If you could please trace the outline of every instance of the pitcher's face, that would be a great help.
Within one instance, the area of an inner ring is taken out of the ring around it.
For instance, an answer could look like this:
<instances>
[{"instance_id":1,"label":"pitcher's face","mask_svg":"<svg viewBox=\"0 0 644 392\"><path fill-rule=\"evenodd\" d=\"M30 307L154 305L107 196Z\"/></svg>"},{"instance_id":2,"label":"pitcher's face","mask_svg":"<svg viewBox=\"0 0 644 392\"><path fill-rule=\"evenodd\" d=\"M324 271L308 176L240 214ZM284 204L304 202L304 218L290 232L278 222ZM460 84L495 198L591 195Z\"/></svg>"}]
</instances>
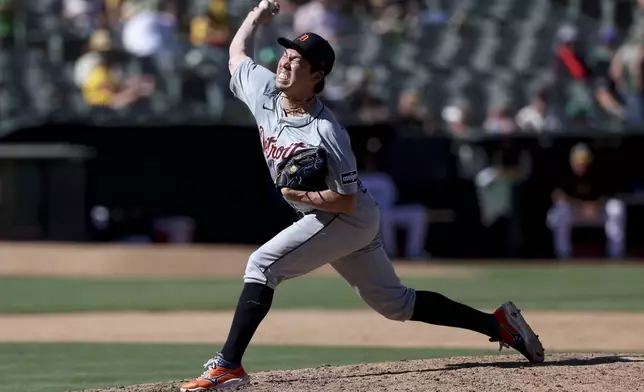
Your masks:
<instances>
[{"instance_id":1,"label":"pitcher's face","mask_svg":"<svg viewBox=\"0 0 644 392\"><path fill-rule=\"evenodd\" d=\"M310 63L306 60L294 49L286 49L278 64L276 75L276 86L279 90L297 95L312 90L319 79L317 73L312 73Z\"/></svg>"}]
</instances>

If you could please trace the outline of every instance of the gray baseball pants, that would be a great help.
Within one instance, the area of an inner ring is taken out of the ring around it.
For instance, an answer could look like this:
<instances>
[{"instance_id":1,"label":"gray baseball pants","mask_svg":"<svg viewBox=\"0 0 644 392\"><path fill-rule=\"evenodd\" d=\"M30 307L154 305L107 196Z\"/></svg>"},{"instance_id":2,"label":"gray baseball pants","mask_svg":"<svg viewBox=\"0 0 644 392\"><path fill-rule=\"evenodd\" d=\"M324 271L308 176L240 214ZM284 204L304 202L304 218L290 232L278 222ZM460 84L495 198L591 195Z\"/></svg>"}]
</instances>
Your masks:
<instances>
[{"instance_id":1,"label":"gray baseball pants","mask_svg":"<svg viewBox=\"0 0 644 392\"><path fill-rule=\"evenodd\" d=\"M337 214L320 211L316 211L306 215L282 231L250 255L244 277L244 282L265 284L274 289L284 280L300 276L329 263L370 307L388 319L403 321L409 320L412 316L415 303L415 290L404 286L397 275L391 262L383 248L379 234L379 215L364 221L356 221L343 214Z\"/></svg>"}]
</instances>

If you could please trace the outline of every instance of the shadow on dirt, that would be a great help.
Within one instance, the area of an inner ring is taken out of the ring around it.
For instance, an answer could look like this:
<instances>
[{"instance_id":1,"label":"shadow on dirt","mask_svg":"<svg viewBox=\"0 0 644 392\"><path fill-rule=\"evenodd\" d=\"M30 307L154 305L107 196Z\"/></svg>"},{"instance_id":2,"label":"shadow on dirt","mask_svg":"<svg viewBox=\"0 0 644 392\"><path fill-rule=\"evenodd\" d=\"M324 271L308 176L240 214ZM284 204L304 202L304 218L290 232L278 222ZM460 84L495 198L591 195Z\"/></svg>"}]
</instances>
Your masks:
<instances>
[{"instance_id":1,"label":"shadow on dirt","mask_svg":"<svg viewBox=\"0 0 644 392\"><path fill-rule=\"evenodd\" d=\"M503 369L524 368L530 367L534 368L560 366L593 366L605 364L622 363L633 363L644 362L644 355L630 355L626 356L612 355L604 355L591 358L575 358L557 359L539 364L531 364L524 360L517 361L475 362L467 362L456 364L449 364L444 367L436 368L393 371L377 371L353 374L349 375L334 375L333 377L338 379L347 378L363 378L376 376L408 374L413 373L418 374L466 369L481 368L499 368ZM290 383L300 381L313 381L326 379L326 377L304 377L296 379L291 379L287 378L270 380L269 383Z\"/></svg>"},{"instance_id":2,"label":"shadow on dirt","mask_svg":"<svg viewBox=\"0 0 644 392\"><path fill-rule=\"evenodd\" d=\"M513 368L519 368L531 366L535 367L562 366L590 366L623 362L625 363L632 362L644 362L644 355L640 356L633 356L606 355L597 357L580 359L570 358L550 361L546 360L543 364L531 364L525 361L507 362L498 361L498 362L479 363L475 362L467 362L456 364L452 364L448 365L444 368L435 370L453 370L473 368L493 367L510 369ZM639 361L632 358L641 358Z\"/></svg>"}]
</instances>

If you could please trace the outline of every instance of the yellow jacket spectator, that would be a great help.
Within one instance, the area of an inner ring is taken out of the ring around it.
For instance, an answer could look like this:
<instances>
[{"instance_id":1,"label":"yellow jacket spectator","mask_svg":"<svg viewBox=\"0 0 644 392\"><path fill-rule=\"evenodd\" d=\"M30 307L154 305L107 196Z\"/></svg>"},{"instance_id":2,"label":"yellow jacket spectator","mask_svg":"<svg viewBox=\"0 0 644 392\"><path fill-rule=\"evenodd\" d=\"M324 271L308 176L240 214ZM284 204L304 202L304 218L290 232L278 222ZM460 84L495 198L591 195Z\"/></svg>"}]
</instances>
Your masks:
<instances>
[{"instance_id":1,"label":"yellow jacket spectator","mask_svg":"<svg viewBox=\"0 0 644 392\"><path fill-rule=\"evenodd\" d=\"M226 0L211 0L209 4L208 10L201 14L194 17L190 22L190 40L193 45L198 46L204 45L223 46L227 45L229 41L228 9Z\"/></svg>"},{"instance_id":2,"label":"yellow jacket spectator","mask_svg":"<svg viewBox=\"0 0 644 392\"><path fill-rule=\"evenodd\" d=\"M117 86L117 80L111 71L109 67L103 63L95 66L89 73L83 86L83 93L85 101L88 105L95 106L109 106Z\"/></svg>"},{"instance_id":3,"label":"yellow jacket spectator","mask_svg":"<svg viewBox=\"0 0 644 392\"><path fill-rule=\"evenodd\" d=\"M109 34L106 30L100 29L94 32L91 36L88 45L88 50L80 57L76 61L74 67L74 83L81 88L85 85L85 80L96 66L101 63L102 57L101 52L109 52L112 48L112 43Z\"/></svg>"},{"instance_id":4,"label":"yellow jacket spectator","mask_svg":"<svg viewBox=\"0 0 644 392\"><path fill-rule=\"evenodd\" d=\"M207 43L210 27L210 21L207 15L197 15L191 20L190 27L190 40L192 44L196 46L208 44Z\"/></svg>"},{"instance_id":5,"label":"yellow jacket spectator","mask_svg":"<svg viewBox=\"0 0 644 392\"><path fill-rule=\"evenodd\" d=\"M127 106L136 101L142 97L149 96L153 91L154 85L150 77L138 76L125 80L113 69L109 54L102 53L102 58L99 64L93 67L86 78L82 88L84 99L88 105L96 107L108 107L116 109Z\"/></svg>"},{"instance_id":6,"label":"yellow jacket spectator","mask_svg":"<svg viewBox=\"0 0 644 392\"><path fill-rule=\"evenodd\" d=\"M205 13L194 17L190 23L190 40L192 45L199 46L203 45L222 46L228 45L229 37L229 30L226 24L217 20L212 13Z\"/></svg>"}]
</instances>

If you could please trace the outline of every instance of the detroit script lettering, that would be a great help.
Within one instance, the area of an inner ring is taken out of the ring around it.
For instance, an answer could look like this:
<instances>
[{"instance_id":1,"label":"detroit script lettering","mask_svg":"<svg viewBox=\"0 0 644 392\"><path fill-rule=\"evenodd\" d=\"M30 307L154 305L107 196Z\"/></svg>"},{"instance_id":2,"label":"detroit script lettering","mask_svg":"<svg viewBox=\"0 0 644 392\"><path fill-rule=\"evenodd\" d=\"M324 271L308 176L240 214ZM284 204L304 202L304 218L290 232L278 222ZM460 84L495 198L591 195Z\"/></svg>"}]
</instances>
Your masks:
<instances>
[{"instance_id":1,"label":"detroit script lettering","mask_svg":"<svg viewBox=\"0 0 644 392\"><path fill-rule=\"evenodd\" d=\"M285 146L281 146L277 144L277 138L273 136L266 138L263 127L260 126L259 129L262 145L263 152L267 159L282 160L293 156L297 149L306 148L308 144L301 142L291 143Z\"/></svg>"}]
</instances>

